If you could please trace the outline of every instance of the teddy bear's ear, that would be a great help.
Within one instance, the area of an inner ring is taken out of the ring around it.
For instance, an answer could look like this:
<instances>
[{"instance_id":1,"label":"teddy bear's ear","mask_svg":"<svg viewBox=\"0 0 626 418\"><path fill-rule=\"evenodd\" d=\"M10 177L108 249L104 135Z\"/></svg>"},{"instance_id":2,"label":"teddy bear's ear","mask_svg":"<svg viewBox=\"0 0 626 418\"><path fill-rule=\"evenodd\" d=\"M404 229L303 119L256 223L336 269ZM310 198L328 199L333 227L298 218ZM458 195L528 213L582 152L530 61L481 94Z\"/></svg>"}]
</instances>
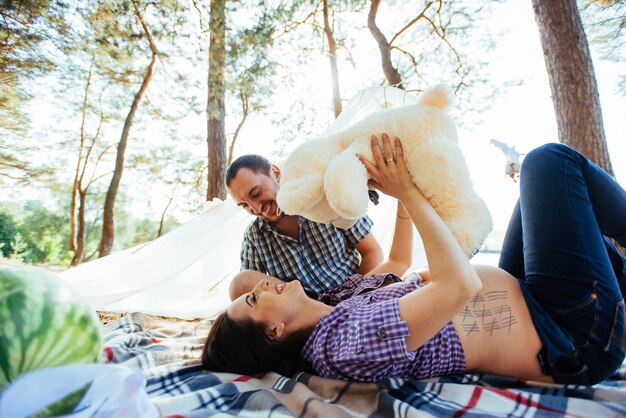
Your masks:
<instances>
[{"instance_id":1,"label":"teddy bear's ear","mask_svg":"<svg viewBox=\"0 0 626 418\"><path fill-rule=\"evenodd\" d=\"M323 199L323 172L285 181L283 176L277 196L277 205L286 213L292 215L301 215L306 211L317 205Z\"/></svg>"},{"instance_id":2,"label":"teddy bear's ear","mask_svg":"<svg viewBox=\"0 0 626 418\"><path fill-rule=\"evenodd\" d=\"M443 84L434 84L430 86L419 96L418 101L419 104L427 105L436 107L442 110L448 110L454 99L453 94L447 86Z\"/></svg>"}]
</instances>

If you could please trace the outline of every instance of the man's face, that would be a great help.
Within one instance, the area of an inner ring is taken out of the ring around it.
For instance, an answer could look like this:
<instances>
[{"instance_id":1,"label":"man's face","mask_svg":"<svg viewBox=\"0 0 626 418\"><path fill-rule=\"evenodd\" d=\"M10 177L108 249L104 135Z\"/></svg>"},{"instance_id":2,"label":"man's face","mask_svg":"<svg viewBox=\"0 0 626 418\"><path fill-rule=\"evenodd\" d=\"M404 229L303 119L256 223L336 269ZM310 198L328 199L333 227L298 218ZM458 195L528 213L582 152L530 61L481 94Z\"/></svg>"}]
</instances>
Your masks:
<instances>
[{"instance_id":1,"label":"man's face","mask_svg":"<svg viewBox=\"0 0 626 418\"><path fill-rule=\"evenodd\" d=\"M284 214L279 210L276 202L276 198L280 185L279 186L280 170L273 164L269 174L255 173L248 168L243 168L239 169L235 177L232 179L227 187L229 193L237 204L251 214L269 221L274 222L278 221Z\"/></svg>"}]
</instances>

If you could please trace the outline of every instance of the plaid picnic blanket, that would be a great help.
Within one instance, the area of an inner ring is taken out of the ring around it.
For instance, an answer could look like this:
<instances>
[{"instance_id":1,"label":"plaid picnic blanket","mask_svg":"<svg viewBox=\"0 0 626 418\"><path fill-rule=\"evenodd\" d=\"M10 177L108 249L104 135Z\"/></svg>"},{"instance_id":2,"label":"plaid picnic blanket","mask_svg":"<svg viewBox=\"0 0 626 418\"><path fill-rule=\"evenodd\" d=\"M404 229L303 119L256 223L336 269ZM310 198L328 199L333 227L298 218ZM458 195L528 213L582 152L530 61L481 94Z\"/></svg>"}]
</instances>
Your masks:
<instances>
[{"instance_id":1,"label":"plaid picnic blanket","mask_svg":"<svg viewBox=\"0 0 626 418\"><path fill-rule=\"evenodd\" d=\"M233 374L207 372L200 367L199 358L211 321L173 321L132 313L103 326L105 361L142 369L147 381L146 390L162 417L201 417L224 416L277 417L289 416L308 417L479 417L626 417L626 364L611 378L593 387L553 385L530 385L515 379L483 374L464 374L424 380L387 379L376 384L336 381L301 372L291 378L272 373L253 377Z\"/></svg>"}]
</instances>

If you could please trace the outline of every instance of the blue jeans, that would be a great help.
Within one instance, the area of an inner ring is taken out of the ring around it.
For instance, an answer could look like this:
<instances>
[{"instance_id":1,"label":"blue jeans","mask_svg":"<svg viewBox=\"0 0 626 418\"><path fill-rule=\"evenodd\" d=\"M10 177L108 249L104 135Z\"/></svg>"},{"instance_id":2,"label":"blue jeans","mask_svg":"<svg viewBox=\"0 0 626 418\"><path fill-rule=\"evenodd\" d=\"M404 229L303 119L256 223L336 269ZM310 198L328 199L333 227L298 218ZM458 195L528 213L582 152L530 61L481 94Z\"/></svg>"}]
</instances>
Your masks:
<instances>
[{"instance_id":1,"label":"blue jeans","mask_svg":"<svg viewBox=\"0 0 626 418\"><path fill-rule=\"evenodd\" d=\"M543 372L553 377L556 382L589 385L602 381L617 369L623 362L626 350L625 312L623 295L626 290L626 260L606 237L611 237L626 247L626 191L607 174L576 151L564 144L547 144L530 152L523 161L520 178L520 195L505 236L499 266L518 278L527 304L543 346L537 355Z\"/></svg>"}]
</instances>

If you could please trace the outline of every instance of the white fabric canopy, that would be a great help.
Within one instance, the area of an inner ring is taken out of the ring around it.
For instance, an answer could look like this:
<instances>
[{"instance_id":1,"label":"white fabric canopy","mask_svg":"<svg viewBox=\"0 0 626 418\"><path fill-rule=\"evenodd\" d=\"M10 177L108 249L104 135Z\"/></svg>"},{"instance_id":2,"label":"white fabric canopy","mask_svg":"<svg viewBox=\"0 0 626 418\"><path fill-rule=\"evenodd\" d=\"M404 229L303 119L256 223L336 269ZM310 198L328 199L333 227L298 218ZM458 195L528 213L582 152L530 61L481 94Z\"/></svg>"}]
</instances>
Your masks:
<instances>
[{"instance_id":1,"label":"white fabric canopy","mask_svg":"<svg viewBox=\"0 0 626 418\"><path fill-rule=\"evenodd\" d=\"M60 276L76 288L95 309L116 312L140 311L145 313L186 318L209 317L224 309L229 302L228 285L232 276L240 270L239 255L244 231L253 218L235 205L230 198L224 201L216 200L209 202L206 209L202 214L186 224L151 242L107 256L62 272ZM387 87L375 87L363 91L351 99L340 116L327 128L326 133L340 131L378 110L415 103L416 98L399 89ZM382 196L378 207L371 204L368 213L374 221L373 234L381 244L386 255L390 245L395 219L395 200ZM416 237L414 267L426 264L421 244Z\"/></svg>"},{"instance_id":2,"label":"white fabric canopy","mask_svg":"<svg viewBox=\"0 0 626 418\"><path fill-rule=\"evenodd\" d=\"M67 281L82 294L94 309L115 312L137 311L152 314L185 318L208 317L224 309L229 302L227 289L232 277L240 268L239 256L241 243L245 229L254 218L236 206L230 198L225 201L214 200L202 214L179 228L151 242L132 248L83 264L60 273L61 277ZM395 201L383 196L378 206L370 208L370 214L375 223L372 233L378 239L386 253L390 245L395 219ZM417 257L416 264L423 263L423 257Z\"/></svg>"}]
</instances>

